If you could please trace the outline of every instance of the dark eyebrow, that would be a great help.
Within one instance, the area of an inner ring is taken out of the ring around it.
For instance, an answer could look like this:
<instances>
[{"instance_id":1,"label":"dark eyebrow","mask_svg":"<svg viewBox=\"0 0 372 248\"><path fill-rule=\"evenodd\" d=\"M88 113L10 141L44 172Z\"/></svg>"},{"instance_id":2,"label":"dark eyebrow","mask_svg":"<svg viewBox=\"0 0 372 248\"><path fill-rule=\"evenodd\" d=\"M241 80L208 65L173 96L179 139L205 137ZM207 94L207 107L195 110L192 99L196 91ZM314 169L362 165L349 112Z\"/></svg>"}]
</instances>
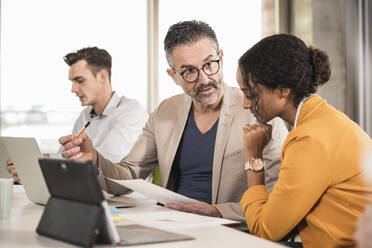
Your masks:
<instances>
[{"instance_id":1,"label":"dark eyebrow","mask_svg":"<svg viewBox=\"0 0 372 248\"><path fill-rule=\"evenodd\" d=\"M210 60L211 57L213 57L213 55L210 55L208 56L202 61L205 62L209 60Z\"/></svg>"},{"instance_id":2,"label":"dark eyebrow","mask_svg":"<svg viewBox=\"0 0 372 248\"><path fill-rule=\"evenodd\" d=\"M195 66L191 65L183 65L179 68L181 69L186 68L195 68ZM211 60L209 59L213 57L213 55L212 54L208 55L205 59L204 57L203 62L207 62L205 61Z\"/></svg>"},{"instance_id":3,"label":"dark eyebrow","mask_svg":"<svg viewBox=\"0 0 372 248\"><path fill-rule=\"evenodd\" d=\"M78 76L72 79L70 80L72 81L76 81L84 79L82 76Z\"/></svg>"}]
</instances>

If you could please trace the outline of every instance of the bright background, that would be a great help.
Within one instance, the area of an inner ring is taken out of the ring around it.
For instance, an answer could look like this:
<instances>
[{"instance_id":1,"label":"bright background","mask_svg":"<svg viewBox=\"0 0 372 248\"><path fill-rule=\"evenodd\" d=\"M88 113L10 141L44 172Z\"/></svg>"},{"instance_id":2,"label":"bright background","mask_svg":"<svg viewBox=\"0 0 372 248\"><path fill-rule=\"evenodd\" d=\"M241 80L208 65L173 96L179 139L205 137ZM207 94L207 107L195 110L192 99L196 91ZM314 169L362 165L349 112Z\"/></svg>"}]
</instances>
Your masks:
<instances>
[{"instance_id":1,"label":"bright background","mask_svg":"<svg viewBox=\"0 0 372 248\"><path fill-rule=\"evenodd\" d=\"M54 152L58 147L57 138L70 133L74 122L82 108L79 101L71 91L71 83L68 79L68 67L63 60L63 56L70 52L89 46L97 46L105 49L113 56L112 79L113 88L120 94L139 100L142 105L147 107L147 57L147 0L65 0L61 1L55 0L1 0L1 67L0 98L1 124L0 135L5 136L28 136L37 138L43 152ZM227 84L237 86L235 72L239 56L261 38L261 0L235 0L233 5L230 1L210 0L197 1L159 0L159 101L183 91L174 83L165 71L168 67L163 50L163 40L170 25L180 21L196 19L209 23L216 32L220 45L224 52L224 77Z\"/></svg>"}]
</instances>

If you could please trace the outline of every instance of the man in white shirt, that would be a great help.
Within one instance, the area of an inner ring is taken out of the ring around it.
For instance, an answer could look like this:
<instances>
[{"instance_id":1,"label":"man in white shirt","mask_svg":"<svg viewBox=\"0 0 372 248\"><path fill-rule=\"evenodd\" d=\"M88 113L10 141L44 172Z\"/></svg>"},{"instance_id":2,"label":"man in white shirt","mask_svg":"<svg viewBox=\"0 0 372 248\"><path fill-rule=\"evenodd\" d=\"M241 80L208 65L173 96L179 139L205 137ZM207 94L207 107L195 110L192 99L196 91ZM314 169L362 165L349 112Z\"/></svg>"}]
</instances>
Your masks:
<instances>
[{"instance_id":1,"label":"man in white shirt","mask_svg":"<svg viewBox=\"0 0 372 248\"><path fill-rule=\"evenodd\" d=\"M95 47L88 47L68 54L64 57L64 61L70 66L69 73L69 79L72 83L71 91L76 94L80 101L82 106L87 106L81 113L75 123L72 132L74 134L78 133L80 129L84 127L89 120L90 124L85 131L92 141L94 147L102 154L113 162L119 162L123 156L127 154L139 135L148 117L147 113L137 100L127 98L124 96L120 96L112 89L111 82L111 71L112 59L110 55L106 50ZM8 170L16 181L19 181L14 165L8 159Z\"/></svg>"}]
</instances>

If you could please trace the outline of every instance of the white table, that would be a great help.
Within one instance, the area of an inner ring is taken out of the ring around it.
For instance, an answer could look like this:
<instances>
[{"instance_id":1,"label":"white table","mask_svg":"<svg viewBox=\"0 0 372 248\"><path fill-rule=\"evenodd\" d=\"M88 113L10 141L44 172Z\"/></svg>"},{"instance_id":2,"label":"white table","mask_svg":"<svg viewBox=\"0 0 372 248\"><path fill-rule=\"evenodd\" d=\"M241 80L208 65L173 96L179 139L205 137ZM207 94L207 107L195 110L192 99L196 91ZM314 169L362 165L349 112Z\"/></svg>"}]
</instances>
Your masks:
<instances>
[{"instance_id":1,"label":"white table","mask_svg":"<svg viewBox=\"0 0 372 248\"><path fill-rule=\"evenodd\" d=\"M52 239L38 235L35 231L41 216L44 207L36 204L29 201L21 186L15 185L13 193L11 216L7 219L0 219L0 247L77 247L72 245ZM195 238L195 240L183 241L137 246L130 246L131 248L140 247L172 247L176 248L191 247L212 247L216 248L221 247L283 247L275 243L264 240L234 229L219 225L214 226L210 226L187 228L181 228L169 230L169 231L186 234ZM168 211L161 207L154 205L154 202L145 199L135 198L132 196L123 196L123 198L136 204L137 207L120 209L120 211L126 211L126 213L138 213L152 211ZM166 228L157 227L161 229Z\"/></svg>"}]
</instances>

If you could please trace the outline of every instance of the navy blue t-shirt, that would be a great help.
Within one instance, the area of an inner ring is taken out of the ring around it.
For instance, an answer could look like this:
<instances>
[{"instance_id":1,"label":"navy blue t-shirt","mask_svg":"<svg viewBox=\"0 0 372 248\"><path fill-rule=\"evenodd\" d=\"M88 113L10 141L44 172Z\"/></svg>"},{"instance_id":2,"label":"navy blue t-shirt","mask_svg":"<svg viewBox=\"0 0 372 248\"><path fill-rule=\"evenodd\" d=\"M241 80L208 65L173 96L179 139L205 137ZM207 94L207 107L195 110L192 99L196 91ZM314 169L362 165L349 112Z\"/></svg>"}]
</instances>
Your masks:
<instances>
[{"instance_id":1,"label":"navy blue t-shirt","mask_svg":"<svg viewBox=\"0 0 372 248\"><path fill-rule=\"evenodd\" d=\"M216 122L211 129L204 134L200 132L195 123L193 107L192 107L189 113L188 119L175 157L173 166L177 171L178 178L176 186L176 192L185 196L211 204L212 196L212 175L214 151L218 120Z\"/></svg>"}]
</instances>

